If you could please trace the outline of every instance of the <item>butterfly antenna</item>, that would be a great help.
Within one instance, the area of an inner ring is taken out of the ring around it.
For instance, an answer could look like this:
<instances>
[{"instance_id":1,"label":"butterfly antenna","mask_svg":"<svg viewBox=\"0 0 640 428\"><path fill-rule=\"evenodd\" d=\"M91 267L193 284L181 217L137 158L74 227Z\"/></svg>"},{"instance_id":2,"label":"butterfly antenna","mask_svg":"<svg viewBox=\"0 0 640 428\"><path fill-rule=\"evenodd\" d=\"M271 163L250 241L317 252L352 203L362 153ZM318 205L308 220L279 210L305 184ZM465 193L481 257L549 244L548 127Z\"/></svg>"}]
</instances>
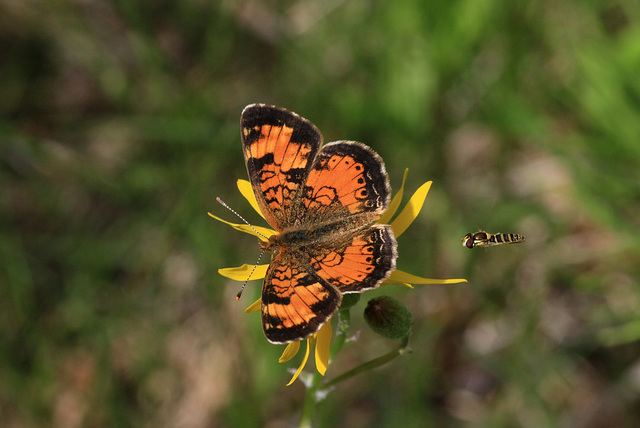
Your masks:
<instances>
[{"instance_id":1,"label":"butterfly antenna","mask_svg":"<svg viewBox=\"0 0 640 428\"><path fill-rule=\"evenodd\" d=\"M239 214L225 203L220 197L216 197L217 202L218 202L233 213L252 229L255 233L262 237L266 239L268 239L269 238L259 232L246 220Z\"/></svg>"},{"instance_id":2,"label":"butterfly antenna","mask_svg":"<svg viewBox=\"0 0 640 428\"><path fill-rule=\"evenodd\" d=\"M261 251L257 260L253 268L248 277L243 284L240 291L238 292L236 296L236 300L240 300L240 298L248 282L255 271L262 257L265 252L265 250L261 250Z\"/></svg>"},{"instance_id":3,"label":"butterfly antenna","mask_svg":"<svg viewBox=\"0 0 640 428\"><path fill-rule=\"evenodd\" d=\"M269 238L259 232L246 220L239 214L225 203L219 196L215 199L223 206L229 210L233 213L252 229L258 235L267 239ZM262 257L265 252L264 248L260 253L258 258L253 268L248 277L243 284L240 291L236 294L236 300L239 300L248 282L255 271Z\"/></svg>"}]
</instances>

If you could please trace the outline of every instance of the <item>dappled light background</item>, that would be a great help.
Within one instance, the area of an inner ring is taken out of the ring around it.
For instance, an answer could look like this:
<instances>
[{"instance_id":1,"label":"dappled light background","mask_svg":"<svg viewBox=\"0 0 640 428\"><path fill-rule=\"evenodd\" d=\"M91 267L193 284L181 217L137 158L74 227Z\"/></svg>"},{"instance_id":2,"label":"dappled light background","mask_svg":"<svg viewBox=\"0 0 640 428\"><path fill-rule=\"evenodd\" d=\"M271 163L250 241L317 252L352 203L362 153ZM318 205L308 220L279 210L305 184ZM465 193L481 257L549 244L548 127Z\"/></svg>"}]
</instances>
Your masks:
<instances>
[{"instance_id":1,"label":"dappled light background","mask_svg":"<svg viewBox=\"0 0 640 428\"><path fill-rule=\"evenodd\" d=\"M633 426L640 418L640 83L640 7L636 1L453 1L295 0L187 1L0 0L0 419L5 427L55 426L60 427L285 427L297 424L304 390L300 382L284 387L296 362L276 363L284 347L268 344L262 333L258 314L244 314L243 309L259 297L261 281L250 281L240 303L234 300L241 284L219 276L216 269L255 262L259 252L256 240L209 218L207 212L238 221L214 200L218 195L253 224L266 225L238 193L235 180L246 177L238 122L244 105L261 102L287 107L316 123L327 141L346 139L362 141L383 156L394 189L399 189L404 169L409 168L406 192L410 193L426 180L435 180L420 217L399 240L399 269L430 278L467 278L469 284L418 286L413 290L391 286L365 294L351 315L360 339L342 351L326 373L329 379L396 346L368 330L361 317L367 299L385 293L407 302L415 316L411 354L340 386L318 407L316 426L384 427L465 426L559 426L585 428ZM526 235L527 243L469 251L459 238L478 229Z\"/></svg>"}]
</instances>

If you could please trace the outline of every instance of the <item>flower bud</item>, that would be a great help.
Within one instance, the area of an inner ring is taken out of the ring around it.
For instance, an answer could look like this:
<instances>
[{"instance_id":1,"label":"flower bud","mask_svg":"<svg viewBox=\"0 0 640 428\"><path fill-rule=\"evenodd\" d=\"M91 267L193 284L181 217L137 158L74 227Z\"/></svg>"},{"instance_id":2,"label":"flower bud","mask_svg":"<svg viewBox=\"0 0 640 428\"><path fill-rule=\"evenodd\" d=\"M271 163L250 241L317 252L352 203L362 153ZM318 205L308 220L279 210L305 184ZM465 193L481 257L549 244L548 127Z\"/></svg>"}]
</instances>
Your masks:
<instances>
[{"instance_id":1,"label":"flower bud","mask_svg":"<svg viewBox=\"0 0 640 428\"><path fill-rule=\"evenodd\" d=\"M357 304L360 299L361 295L362 294L356 293L346 293L348 294L343 294L343 299L341 304L340 309L349 309Z\"/></svg>"},{"instance_id":2,"label":"flower bud","mask_svg":"<svg viewBox=\"0 0 640 428\"><path fill-rule=\"evenodd\" d=\"M413 315L405 304L394 298L389 296L381 296L371 299L368 303L364 313L365 319L372 330L384 337L395 339L400 339L407 336L410 333L413 321Z\"/></svg>"}]
</instances>

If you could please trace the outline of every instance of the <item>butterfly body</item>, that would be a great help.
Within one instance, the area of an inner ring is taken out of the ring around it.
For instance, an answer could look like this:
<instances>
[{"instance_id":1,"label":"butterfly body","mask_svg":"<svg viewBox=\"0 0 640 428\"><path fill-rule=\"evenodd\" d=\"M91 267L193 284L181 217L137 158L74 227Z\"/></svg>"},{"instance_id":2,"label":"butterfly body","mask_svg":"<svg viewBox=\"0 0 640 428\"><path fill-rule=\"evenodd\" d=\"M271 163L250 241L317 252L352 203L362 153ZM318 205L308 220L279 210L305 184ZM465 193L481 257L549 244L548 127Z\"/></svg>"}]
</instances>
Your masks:
<instances>
[{"instance_id":1,"label":"butterfly body","mask_svg":"<svg viewBox=\"0 0 640 428\"><path fill-rule=\"evenodd\" d=\"M249 177L261 211L269 224L278 232L260 245L263 249L272 253L273 257L265 278L262 294L262 322L265 335L272 343L285 343L306 338L316 332L338 309L344 293L359 292L376 287L394 271L397 255L395 238L390 226L373 224L387 208L390 198L390 187L382 159L364 144L350 141L340 141L322 145L322 135L312 123L292 112L273 106L256 104L245 107L241 119L244 153Z\"/></svg>"}]
</instances>

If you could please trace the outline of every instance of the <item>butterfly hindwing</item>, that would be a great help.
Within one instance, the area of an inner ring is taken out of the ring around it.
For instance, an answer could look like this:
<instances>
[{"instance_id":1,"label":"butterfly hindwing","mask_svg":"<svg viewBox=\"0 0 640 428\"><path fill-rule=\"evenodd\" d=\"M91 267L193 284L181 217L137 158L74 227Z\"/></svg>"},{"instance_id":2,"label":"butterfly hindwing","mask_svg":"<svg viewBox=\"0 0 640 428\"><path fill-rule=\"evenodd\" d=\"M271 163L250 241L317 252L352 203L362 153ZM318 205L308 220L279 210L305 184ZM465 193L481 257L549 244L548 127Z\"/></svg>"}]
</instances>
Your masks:
<instances>
[{"instance_id":1,"label":"butterfly hindwing","mask_svg":"<svg viewBox=\"0 0 640 428\"><path fill-rule=\"evenodd\" d=\"M396 249L397 245L391 227L387 225L374 225L356 233L334 235L334 241L309 251L311 264L319 276L335 286L341 293L360 292L375 288L390 275L395 268L397 254Z\"/></svg>"},{"instance_id":2,"label":"butterfly hindwing","mask_svg":"<svg viewBox=\"0 0 640 428\"><path fill-rule=\"evenodd\" d=\"M267 272L262 293L262 302L261 306L263 330L268 340L273 343L285 343L306 338L318 331L323 324L337 311L342 300L342 296L337 289L319 276L293 251L276 256L272 261Z\"/></svg>"}]
</instances>

